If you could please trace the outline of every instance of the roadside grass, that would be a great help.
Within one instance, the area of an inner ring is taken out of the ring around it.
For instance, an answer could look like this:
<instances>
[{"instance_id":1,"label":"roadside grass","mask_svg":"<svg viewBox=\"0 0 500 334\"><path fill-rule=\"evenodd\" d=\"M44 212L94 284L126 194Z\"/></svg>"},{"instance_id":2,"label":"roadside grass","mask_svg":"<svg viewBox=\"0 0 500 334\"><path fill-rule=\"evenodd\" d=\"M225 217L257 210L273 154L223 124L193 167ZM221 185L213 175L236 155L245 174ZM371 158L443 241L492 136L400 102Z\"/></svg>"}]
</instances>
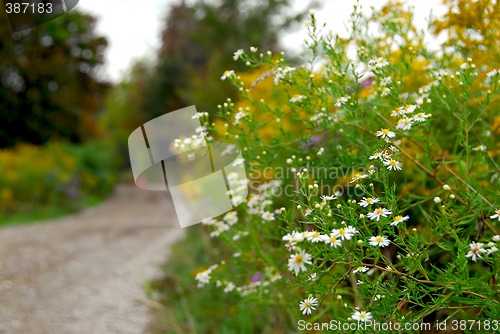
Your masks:
<instances>
[{"instance_id":1,"label":"roadside grass","mask_svg":"<svg viewBox=\"0 0 500 334\"><path fill-rule=\"evenodd\" d=\"M67 206L62 206L51 204L43 206L39 206L31 204L28 204L19 208L19 211L13 214L4 216L0 216L0 228L14 225L31 224L42 222L48 220L60 218L77 212L87 208L93 207L98 205L107 198L108 198L109 194L97 196L95 195L89 196L83 200L75 202Z\"/></svg>"},{"instance_id":2,"label":"roadside grass","mask_svg":"<svg viewBox=\"0 0 500 334\"><path fill-rule=\"evenodd\" d=\"M173 245L169 259L162 267L164 273L163 277L153 281L145 282L144 287L151 301L151 311L152 317L148 333L156 334L211 333L290 333L288 324L285 323L285 314L275 307L266 306L262 299L258 301L256 296L243 298L235 292L224 294L219 289L211 288L198 288L194 278L196 271L201 269L200 264L207 267L214 262L221 253L231 252L221 244L213 247L215 240L210 238L201 225L188 228L183 238Z\"/></svg>"}]
</instances>

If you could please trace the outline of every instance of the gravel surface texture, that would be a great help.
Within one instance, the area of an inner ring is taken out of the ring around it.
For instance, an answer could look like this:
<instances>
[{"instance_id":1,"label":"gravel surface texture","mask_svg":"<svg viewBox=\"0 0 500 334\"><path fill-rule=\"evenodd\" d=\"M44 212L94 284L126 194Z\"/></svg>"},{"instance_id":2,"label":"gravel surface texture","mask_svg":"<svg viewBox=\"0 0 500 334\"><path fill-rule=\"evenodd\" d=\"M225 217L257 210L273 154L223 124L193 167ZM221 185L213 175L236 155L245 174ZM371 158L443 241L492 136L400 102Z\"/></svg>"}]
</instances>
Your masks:
<instances>
[{"instance_id":1,"label":"gravel surface texture","mask_svg":"<svg viewBox=\"0 0 500 334\"><path fill-rule=\"evenodd\" d=\"M159 275L159 265L168 257L170 245L182 235L182 230L177 223L174 208L167 199L167 193L143 191L132 185L119 185L111 198L101 205L62 219L31 225L16 226L0 229L0 333L4 334L128 334L143 334L148 322L148 301L142 286L145 281Z\"/></svg>"}]
</instances>

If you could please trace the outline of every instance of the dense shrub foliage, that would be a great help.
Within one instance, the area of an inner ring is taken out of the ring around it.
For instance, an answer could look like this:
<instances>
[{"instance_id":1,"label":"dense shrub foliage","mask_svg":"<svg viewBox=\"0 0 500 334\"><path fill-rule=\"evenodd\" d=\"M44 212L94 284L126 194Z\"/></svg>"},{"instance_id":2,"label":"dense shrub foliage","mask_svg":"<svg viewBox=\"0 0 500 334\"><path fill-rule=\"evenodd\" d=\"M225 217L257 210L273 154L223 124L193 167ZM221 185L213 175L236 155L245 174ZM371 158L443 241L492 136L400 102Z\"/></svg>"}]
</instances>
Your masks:
<instances>
[{"instance_id":1,"label":"dense shrub foliage","mask_svg":"<svg viewBox=\"0 0 500 334\"><path fill-rule=\"evenodd\" d=\"M76 209L91 197L101 197L109 193L116 180L116 156L111 145L97 142L92 142L79 146L57 142L53 142L43 146L36 146L29 144L20 144L14 148L0 150L0 200L2 204L0 214L5 218L20 212L27 214L31 211L38 211L43 208Z\"/></svg>"},{"instance_id":2,"label":"dense shrub foliage","mask_svg":"<svg viewBox=\"0 0 500 334\"><path fill-rule=\"evenodd\" d=\"M218 261L198 269L194 275L198 287L241 296L243 303L275 306L277 314L286 315L288 330L300 329L300 324L331 323L401 325L446 323L447 328L473 333L498 329L500 316L498 284L500 203L499 198L500 71L499 44L495 34L500 28L494 13L498 5L495 1L446 1L450 12L433 25L435 33L446 32L449 38L439 50L430 50L425 41L428 36L414 27L411 12L394 2L366 17L356 5L348 25L350 36L346 38L330 34L311 14L307 44L309 61L303 66L291 66L283 53L278 55L252 47L234 52L234 59L254 69L255 76L241 75L229 68L220 79L231 82L241 93L238 101L228 100L219 107L218 120L206 124L206 128L243 149L249 173L251 194L246 204L218 219L205 221L215 249L221 249L220 241L233 252L219 252ZM371 326L355 328L359 333L377 330Z\"/></svg>"}]
</instances>

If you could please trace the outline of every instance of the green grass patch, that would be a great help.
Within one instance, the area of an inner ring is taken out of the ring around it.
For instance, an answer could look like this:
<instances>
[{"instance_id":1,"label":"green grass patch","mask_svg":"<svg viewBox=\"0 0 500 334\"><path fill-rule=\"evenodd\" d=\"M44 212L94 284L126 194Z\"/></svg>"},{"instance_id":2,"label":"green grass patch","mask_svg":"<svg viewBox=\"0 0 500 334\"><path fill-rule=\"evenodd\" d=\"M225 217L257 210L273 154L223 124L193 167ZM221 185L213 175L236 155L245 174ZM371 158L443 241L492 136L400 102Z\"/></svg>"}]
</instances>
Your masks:
<instances>
[{"instance_id":1,"label":"green grass patch","mask_svg":"<svg viewBox=\"0 0 500 334\"><path fill-rule=\"evenodd\" d=\"M220 245L213 247L214 239L210 239L205 230L200 225L188 228L185 235L180 241L173 245L169 259L162 267L164 274L160 279L146 282L144 287L152 301L152 319L149 332L156 334L205 333L280 333L279 329L290 328L285 322L283 311L273 307L265 305L265 300L258 300L256 295L243 298L235 292L225 293L214 287L208 287L198 288L194 277L197 271L213 264L218 255L229 250Z\"/></svg>"},{"instance_id":2,"label":"green grass patch","mask_svg":"<svg viewBox=\"0 0 500 334\"><path fill-rule=\"evenodd\" d=\"M30 224L63 217L67 215L75 213L81 210L99 205L108 196L90 196L84 200L76 202L68 206L63 207L55 205L40 206L28 205L22 208L17 212L11 215L5 216L4 217L0 216L0 228L13 225Z\"/></svg>"}]
</instances>

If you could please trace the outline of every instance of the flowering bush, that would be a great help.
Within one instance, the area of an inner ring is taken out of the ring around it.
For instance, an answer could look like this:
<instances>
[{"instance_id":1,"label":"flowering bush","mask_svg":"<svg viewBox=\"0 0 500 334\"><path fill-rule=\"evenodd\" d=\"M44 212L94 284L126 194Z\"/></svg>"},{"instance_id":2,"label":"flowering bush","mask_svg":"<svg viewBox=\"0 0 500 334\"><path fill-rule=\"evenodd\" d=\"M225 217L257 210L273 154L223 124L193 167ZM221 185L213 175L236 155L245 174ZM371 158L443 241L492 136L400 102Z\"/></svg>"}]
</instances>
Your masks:
<instances>
[{"instance_id":1,"label":"flowering bush","mask_svg":"<svg viewBox=\"0 0 500 334\"><path fill-rule=\"evenodd\" d=\"M494 13L494 1L473 2L447 1L451 12L436 24L439 31L448 31L450 39L440 51L429 50L424 41L426 36L412 25L412 13L399 4L390 4L367 18L356 5L351 16L348 39L331 35L311 16L308 28L309 62L301 67L288 65L284 54L261 53L255 48L236 51L233 58L262 73L254 82L248 83L232 70L225 71L221 79L232 83L239 89L241 100L236 102L229 100L219 107L219 123L205 124L209 129L242 148L249 170L251 194L246 204L216 220L206 221L211 235L233 248L234 253L195 275L199 286L212 285L228 294L237 294L260 303L276 305L287 313L290 328L295 328L299 318L312 322L335 320L354 323L367 322L408 324L421 322L435 323L446 320L475 320L462 330L473 332L498 328L500 313L498 285L499 265L499 169L498 164L500 123L499 108L500 61L497 57L498 42L487 29L476 29L477 47L470 49L463 38L471 36L462 32L455 34L457 21L462 16ZM286 96L282 105L262 96ZM254 93L265 83L273 92ZM490 327L478 327L479 320Z\"/></svg>"},{"instance_id":2,"label":"flowering bush","mask_svg":"<svg viewBox=\"0 0 500 334\"><path fill-rule=\"evenodd\" d=\"M38 211L44 212L54 207L71 209L75 208L90 196L101 196L109 193L116 179L116 159L111 148L102 143L88 143L81 146L53 142L43 146L36 146L28 144L20 144L14 148L0 150L0 200L2 204L0 208L0 216L8 217L23 212L29 216L37 216Z\"/></svg>"}]
</instances>

